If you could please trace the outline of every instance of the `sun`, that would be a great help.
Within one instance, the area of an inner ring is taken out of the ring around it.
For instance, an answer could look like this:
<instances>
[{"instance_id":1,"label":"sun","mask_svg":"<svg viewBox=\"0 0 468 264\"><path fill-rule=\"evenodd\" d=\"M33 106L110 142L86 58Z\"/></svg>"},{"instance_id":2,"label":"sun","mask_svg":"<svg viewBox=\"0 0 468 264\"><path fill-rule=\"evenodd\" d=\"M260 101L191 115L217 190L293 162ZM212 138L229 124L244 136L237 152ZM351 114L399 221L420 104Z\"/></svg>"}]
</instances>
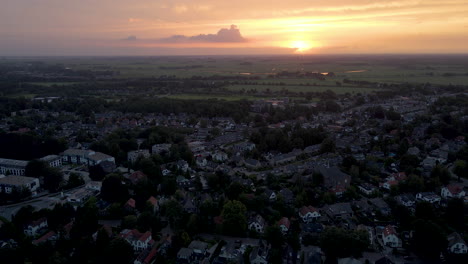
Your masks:
<instances>
[{"instance_id":1,"label":"sun","mask_svg":"<svg viewBox=\"0 0 468 264\"><path fill-rule=\"evenodd\" d=\"M290 47L295 49L296 52L298 52L302 53L312 48L312 46L309 42L301 40L297 40L299 41L292 41L290 45Z\"/></svg>"}]
</instances>

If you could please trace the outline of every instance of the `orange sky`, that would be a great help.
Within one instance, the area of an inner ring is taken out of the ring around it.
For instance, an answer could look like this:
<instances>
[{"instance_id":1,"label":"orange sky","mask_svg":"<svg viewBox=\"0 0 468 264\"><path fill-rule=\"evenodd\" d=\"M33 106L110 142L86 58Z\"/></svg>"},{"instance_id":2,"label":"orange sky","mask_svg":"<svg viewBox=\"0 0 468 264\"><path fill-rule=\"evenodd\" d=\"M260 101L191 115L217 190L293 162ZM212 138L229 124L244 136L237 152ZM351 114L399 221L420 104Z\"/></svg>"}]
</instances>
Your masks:
<instances>
[{"instance_id":1,"label":"orange sky","mask_svg":"<svg viewBox=\"0 0 468 264\"><path fill-rule=\"evenodd\" d=\"M452 0L355 0L351 1L337 0L248 0L225 1L219 0L66 0L0 0L0 55L155 55L206 54L262 54L323 53L468 53L468 1ZM242 38L234 36L238 28ZM216 35L221 28L226 28L220 35ZM176 34L184 37L172 38Z\"/></svg>"}]
</instances>

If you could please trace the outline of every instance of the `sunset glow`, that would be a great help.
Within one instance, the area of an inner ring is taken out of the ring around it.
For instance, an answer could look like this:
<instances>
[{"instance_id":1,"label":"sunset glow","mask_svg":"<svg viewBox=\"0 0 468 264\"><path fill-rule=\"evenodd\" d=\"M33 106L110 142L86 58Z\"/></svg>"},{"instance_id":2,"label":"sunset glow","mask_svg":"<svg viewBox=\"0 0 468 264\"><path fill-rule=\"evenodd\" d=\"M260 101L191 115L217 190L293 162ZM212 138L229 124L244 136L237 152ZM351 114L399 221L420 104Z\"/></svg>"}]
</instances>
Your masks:
<instances>
[{"instance_id":1,"label":"sunset glow","mask_svg":"<svg viewBox=\"0 0 468 264\"><path fill-rule=\"evenodd\" d=\"M68 1L45 0L41 1L7 1L3 4L0 19L0 54L46 55L75 54L139 55L176 54L256 54L260 51L266 54L321 53L468 53L468 2L460 0L437 1L433 0L352 1L336 0L327 1L323 0L311 1L307 0L273 1L267 0L230 2L226 1L204 0L192 2L182 0L166 1L141 0L136 3L124 0L80 1Z\"/></svg>"}]
</instances>

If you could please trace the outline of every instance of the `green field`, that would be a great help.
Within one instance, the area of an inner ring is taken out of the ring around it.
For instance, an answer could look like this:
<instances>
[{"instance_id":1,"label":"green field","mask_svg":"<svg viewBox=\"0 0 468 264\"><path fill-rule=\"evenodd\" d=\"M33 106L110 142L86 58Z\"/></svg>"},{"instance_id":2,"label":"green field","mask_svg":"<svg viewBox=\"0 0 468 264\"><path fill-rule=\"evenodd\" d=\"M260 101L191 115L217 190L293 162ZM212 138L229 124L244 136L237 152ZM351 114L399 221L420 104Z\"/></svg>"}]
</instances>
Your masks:
<instances>
[{"instance_id":1,"label":"green field","mask_svg":"<svg viewBox=\"0 0 468 264\"><path fill-rule=\"evenodd\" d=\"M257 92L261 92L265 93L268 90L272 92L276 92L284 90L291 92L297 92L295 93L304 92L302 93L311 92L322 92L330 90L338 94L342 94L351 93L349 94L358 93L368 93L382 89L374 88L351 87L329 86L283 86L261 85L232 85L227 87L228 90L233 91L239 91L244 90L248 91L252 89L256 90Z\"/></svg>"},{"instance_id":2,"label":"green field","mask_svg":"<svg viewBox=\"0 0 468 264\"><path fill-rule=\"evenodd\" d=\"M175 95L163 96L167 98L186 100L197 100L214 99L230 101L247 100L251 101L265 99L271 99L276 97L259 96L237 95L225 95L205 94L177 94Z\"/></svg>"}]
</instances>

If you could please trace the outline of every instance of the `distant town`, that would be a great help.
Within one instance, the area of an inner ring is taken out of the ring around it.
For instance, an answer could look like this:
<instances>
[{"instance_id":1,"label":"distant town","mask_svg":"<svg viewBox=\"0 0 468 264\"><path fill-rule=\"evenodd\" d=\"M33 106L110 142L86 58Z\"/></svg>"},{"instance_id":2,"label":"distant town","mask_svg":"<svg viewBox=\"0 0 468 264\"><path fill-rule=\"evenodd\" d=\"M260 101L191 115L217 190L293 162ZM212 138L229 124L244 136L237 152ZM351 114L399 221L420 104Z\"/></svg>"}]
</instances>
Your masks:
<instances>
[{"instance_id":1,"label":"distant town","mask_svg":"<svg viewBox=\"0 0 468 264\"><path fill-rule=\"evenodd\" d=\"M226 86L242 83L255 87L244 75L231 78L206 77L192 81L167 76L160 79L118 79L112 71L79 73L63 68L46 69L59 72L52 76L35 72L4 70L3 85L10 87L0 99L0 255L11 263L214 263L286 263L393 264L406 263L468 263L468 249L468 98L467 87L458 85L418 84L343 80L339 73L313 74L281 73L268 90L226 90ZM273 89L278 81L287 87L292 77L303 83L324 82L325 90L313 92ZM197 99L186 97L191 88L219 98ZM224 99L248 93L250 98ZM165 96L152 96L156 90ZM64 84L59 81L74 82L79 84ZM53 84L44 85L45 78ZM369 91L352 90L360 87Z\"/></svg>"}]
</instances>

